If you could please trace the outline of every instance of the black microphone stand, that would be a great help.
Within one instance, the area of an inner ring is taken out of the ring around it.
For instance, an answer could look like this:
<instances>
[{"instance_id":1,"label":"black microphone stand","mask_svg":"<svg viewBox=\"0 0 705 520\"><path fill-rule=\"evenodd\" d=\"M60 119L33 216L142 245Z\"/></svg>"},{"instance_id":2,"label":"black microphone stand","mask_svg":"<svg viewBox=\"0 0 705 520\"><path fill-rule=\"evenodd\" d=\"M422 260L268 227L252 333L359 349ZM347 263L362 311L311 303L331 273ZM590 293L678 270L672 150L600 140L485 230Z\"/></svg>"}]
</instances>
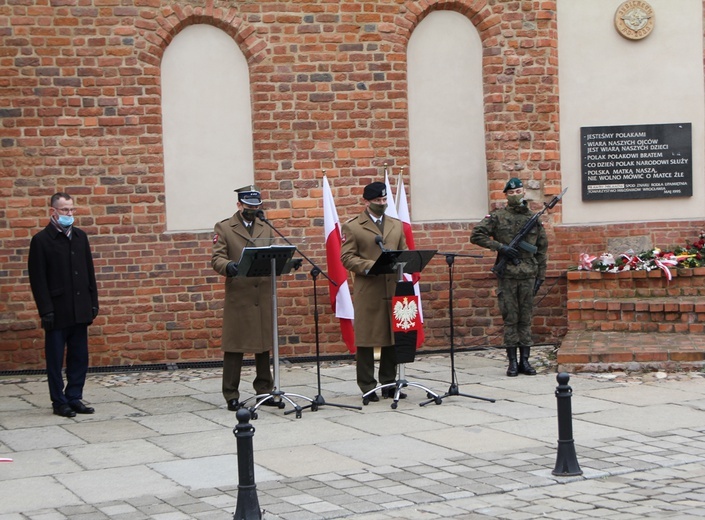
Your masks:
<instances>
[{"instance_id":1,"label":"black microphone stand","mask_svg":"<svg viewBox=\"0 0 705 520\"><path fill-rule=\"evenodd\" d=\"M455 352L454 345L454 329L453 306L453 268L455 257L462 257L481 258L481 255L472 255L453 253L447 253L439 252L438 255L445 255L446 260L449 270L449 304L448 304L450 323L450 349L451 371L451 382L448 390L444 395L420 403L420 406L424 406L433 402L437 403L439 399L442 401L445 397L459 396L482 400L495 403L495 399L466 394L460 392L456 377L454 357Z\"/></svg>"},{"instance_id":2,"label":"black microphone stand","mask_svg":"<svg viewBox=\"0 0 705 520\"><path fill-rule=\"evenodd\" d=\"M311 400L310 404L287 411L284 415L296 412L298 417L300 417L301 411L308 408L312 411L316 411L323 406L330 406L362 410L362 408L358 406L326 402L322 394L321 385L320 343L319 340L319 318L317 296L317 278L320 273L331 283L337 286L336 282L332 281L314 262L298 249L295 245L296 251L313 267L310 272L313 282L314 308L314 319L317 373L317 384L318 394ZM263 211L257 211L257 217L265 223L287 243L294 246L282 233L265 218Z\"/></svg>"}]
</instances>

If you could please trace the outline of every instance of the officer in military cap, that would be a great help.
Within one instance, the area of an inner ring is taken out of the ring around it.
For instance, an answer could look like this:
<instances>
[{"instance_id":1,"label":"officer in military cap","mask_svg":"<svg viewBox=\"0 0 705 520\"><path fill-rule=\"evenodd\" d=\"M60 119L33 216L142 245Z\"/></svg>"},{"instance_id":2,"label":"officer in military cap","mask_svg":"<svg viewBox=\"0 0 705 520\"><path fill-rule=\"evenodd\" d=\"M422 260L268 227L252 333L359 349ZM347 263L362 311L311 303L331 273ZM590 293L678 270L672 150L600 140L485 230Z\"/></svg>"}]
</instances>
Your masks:
<instances>
[{"instance_id":1,"label":"officer in military cap","mask_svg":"<svg viewBox=\"0 0 705 520\"><path fill-rule=\"evenodd\" d=\"M537 248L535 253L519 248L513 248L508 245L532 215L524 198L524 189L522 181L517 178L511 178L506 184L503 190L507 199L507 205L490 213L475 227L471 236L471 243L498 252L498 260L502 254L509 260L504 274L498 281L498 301L504 324L504 339L508 360L507 376L514 377L521 373L534 376L536 372L529 362L530 348L533 344L531 333L531 324L533 309L533 299L545 279L547 261L546 256L548 244L544 227L539 222L524 240ZM517 362L517 348L521 354Z\"/></svg>"},{"instance_id":2,"label":"officer in military cap","mask_svg":"<svg viewBox=\"0 0 705 520\"><path fill-rule=\"evenodd\" d=\"M386 215L387 201L386 185L381 182L374 182L365 186L363 193L364 211L344 224L342 230L341 260L346 269L352 272L354 277L353 294L355 339L357 348L357 383L364 395L379 385L374 375L374 347L381 347L378 377L380 384L394 383L396 379L396 358L394 350L394 336L392 328L391 301L396 289L396 279L394 275L367 275L369 271L382 252L382 247L391 250L406 250L407 246L401 221ZM393 397L396 388L383 389L383 397ZM379 396L375 392L367 398L371 401L379 401ZM406 394L401 393L400 398L405 398Z\"/></svg>"},{"instance_id":3,"label":"officer in military cap","mask_svg":"<svg viewBox=\"0 0 705 520\"><path fill-rule=\"evenodd\" d=\"M216 224L213 237L212 268L225 277L225 297L221 347L224 353L222 391L229 411L236 411L240 406L239 384L244 354L255 354L256 375L253 386L257 395L270 393L273 389L273 377L270 367L269 350L273 347L271 281L269 277L238 277L238 262L245 247L262 247L271 245L273 240L272 229L256 217L262 203L260 191L254 186L247 186L237 190L237 212L231 217ZM275 400L269 398L262 405L279 406Z\"/></svg>"}]
</instances>

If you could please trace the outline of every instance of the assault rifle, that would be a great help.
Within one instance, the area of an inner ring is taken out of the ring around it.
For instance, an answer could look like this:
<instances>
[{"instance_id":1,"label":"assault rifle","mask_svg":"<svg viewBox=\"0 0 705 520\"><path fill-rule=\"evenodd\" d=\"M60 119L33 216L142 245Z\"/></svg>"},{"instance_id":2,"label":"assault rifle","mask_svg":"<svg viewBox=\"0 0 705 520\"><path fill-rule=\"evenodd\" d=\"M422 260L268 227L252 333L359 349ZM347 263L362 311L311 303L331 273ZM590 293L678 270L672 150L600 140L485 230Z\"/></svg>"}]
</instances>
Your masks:
<instances>
[{"instance_id":1,"label":"assault rifle","mask_svg":"<svg viewBox=\"0 0 705 520\"><path fill-rule=\"evenodd\" d=\"M537 224L541 216L548 210L553 208L562 198L568 188L566 187L562 192L547 203L544 203L544 208L539 212L535 214L525 223L521 229L508 245L509 248L522 249L533 254L537 253L537 248L533 245L525 241L526 237ZM498 278L502 278L504 274L508 260L507 256L498 253L497 261L491 270ZM511 260L515 266L520 263L520 259L515 258Z\"/></svg>"}]
</instances>

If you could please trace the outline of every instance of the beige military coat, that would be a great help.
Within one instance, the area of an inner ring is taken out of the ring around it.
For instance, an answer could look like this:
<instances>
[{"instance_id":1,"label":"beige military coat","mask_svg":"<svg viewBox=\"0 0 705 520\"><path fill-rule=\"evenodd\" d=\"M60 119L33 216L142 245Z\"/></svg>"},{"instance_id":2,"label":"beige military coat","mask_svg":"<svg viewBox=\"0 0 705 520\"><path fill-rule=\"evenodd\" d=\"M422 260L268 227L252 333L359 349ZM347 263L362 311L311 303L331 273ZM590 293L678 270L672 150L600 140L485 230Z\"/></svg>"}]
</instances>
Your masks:
<instances>
[{"instance_id":1,"label":"beige military coat","mask_svg":"<svg viewBox=\"0 0 705 520\"><path fill-rule=\"evenodd\" d=\"M384 216L383 234L366 211L344 224L342 228L343 243L341 250L341 260L346 269L354 273L353 294L355 340L357 346L366 347L389 346L394 344L394 335L392 329L391 302L396 286L396 275L374 275L370 276L365 274L373 265L382 252L380 245L375 242L375 236L383 236L385 248L391 250L408 250L401 221Z\"/></svg>"},{"instance_id":2,"label":"beige military coat","mask_svg":"<svg viewBox=\"0 0 705 520\"><path fill-rule=\"evenodd\" d=\"M271 282L270 277L226 277L226 266L231 261L239 262L244 247L264 247L272 244L272 229L257 219L253 224L254 228L251 236L237 213L230 218L215 225L213 241L212 265L215 271L225 277L225 299L223 315L222 340L222 350L226 352L253 353L267 352L273 345Z\"/></svg>"}]
</instances>

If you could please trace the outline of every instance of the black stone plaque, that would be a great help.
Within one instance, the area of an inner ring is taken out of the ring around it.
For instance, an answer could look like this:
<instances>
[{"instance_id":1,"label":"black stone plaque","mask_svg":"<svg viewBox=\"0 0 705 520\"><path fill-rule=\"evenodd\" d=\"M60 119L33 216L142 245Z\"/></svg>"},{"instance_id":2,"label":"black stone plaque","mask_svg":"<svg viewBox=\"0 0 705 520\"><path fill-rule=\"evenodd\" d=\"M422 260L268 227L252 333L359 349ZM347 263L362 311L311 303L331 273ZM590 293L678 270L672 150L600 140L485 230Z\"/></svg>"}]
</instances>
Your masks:
<instances>
[{"instance_id":1,"label":"black stone plaque","mask_svg":"<svg viewBox=\"0 0 705 520\"><path fill-rule=\"evenodd\" d=\"M661 198L692 196L692 132L691 123L623 126L581 127L582 188L582 201Z\"/></svg>"}]
</instances>

